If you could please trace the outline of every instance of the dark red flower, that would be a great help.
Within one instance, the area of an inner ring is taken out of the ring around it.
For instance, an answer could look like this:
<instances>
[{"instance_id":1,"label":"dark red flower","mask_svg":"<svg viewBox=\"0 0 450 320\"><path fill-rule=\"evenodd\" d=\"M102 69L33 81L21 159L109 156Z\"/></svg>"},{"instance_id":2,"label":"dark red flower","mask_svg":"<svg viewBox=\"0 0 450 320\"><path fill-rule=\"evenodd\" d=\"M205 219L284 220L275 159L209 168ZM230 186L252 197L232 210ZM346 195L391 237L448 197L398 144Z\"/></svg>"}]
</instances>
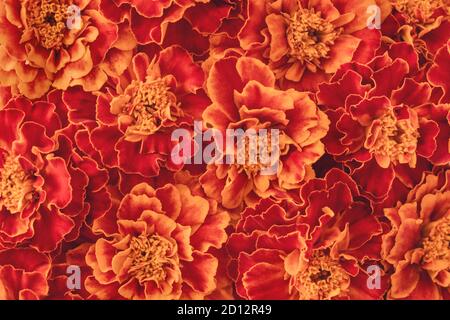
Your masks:
<instances>
[{"instance_id":1,"label":"dark red flower","mask_svg":"<svg viewBox=\"0 0 450 320\"><path fill-rule=\"evenodd\" d=\"M382 26L382 31L384 36L384 40L388 43L397 42L405 42L414 46L424 63L432 61L436 53L448 40L450 36L450 22L449 18L450 10L450 5L447 0L397 0L392 2L393 8L392 14L387 17Z\"/></svg>"},{"instance_id":2,"label":"dark red flower","mask_svg":"<svg viewBox=\"0 0 450 320\"><path fill-rule=\"evenodd\" d=\"M72 86L82 86L85 91L92 91L99 90L107 80L109 75L120 75L130 62L132 51L136 42L130 41L127 30L118 28L114 23L103 16L97 9L97 1L65 0L31 0L27 1L13 0L2 0L0 14L0 84L11 87L15 93L20 93L31 99L40 98L52 87L64 90Z\"/></svg>"},{"instance_id":3,"label":"dark red flower","mask_svg":"<svg viewBox=\"0 0 450 320\"><path fill-rule=\"evenodd\" d=\"M70 218L60 211L72 201L72 188L70 184L71 178L65 159L54 155L55 144L51 137L60 124L59 119L54 111L55 107L51 103L39 102L33 104L24 98L18 98L10 101L0 113L0 125L3 129L0 135L0 165L1 169L0 178L0 247L12 247L22 243L28 243L42 251L52 251L72 229L75 223Z\"/></svg>"}]
</instances>

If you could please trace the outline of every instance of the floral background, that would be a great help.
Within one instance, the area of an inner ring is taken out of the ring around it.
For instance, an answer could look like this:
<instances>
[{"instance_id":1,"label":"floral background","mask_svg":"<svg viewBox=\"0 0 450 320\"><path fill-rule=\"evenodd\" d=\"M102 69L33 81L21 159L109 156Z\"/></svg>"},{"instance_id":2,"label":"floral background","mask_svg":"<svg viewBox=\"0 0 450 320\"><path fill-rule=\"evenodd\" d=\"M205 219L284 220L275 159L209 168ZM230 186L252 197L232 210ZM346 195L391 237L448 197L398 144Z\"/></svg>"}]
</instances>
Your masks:
<instances>
[{"instance_id":1,"label":"floral background","mask_svg":"<svg viewBox=\"0 0 450 320\"><path fill-rule=\"evenodd\" d=\"M450 2L446 0L0 0L0 299L450 299ZM173 131L180 128L192 131L195 119L203 121L204 129L273 128L280 130L280 158L277 173L262 176L260 166L213 164L178 164L171 157ZM71 288L73 266L78 268L81 286Z\"/></svg>"}]
</instances>

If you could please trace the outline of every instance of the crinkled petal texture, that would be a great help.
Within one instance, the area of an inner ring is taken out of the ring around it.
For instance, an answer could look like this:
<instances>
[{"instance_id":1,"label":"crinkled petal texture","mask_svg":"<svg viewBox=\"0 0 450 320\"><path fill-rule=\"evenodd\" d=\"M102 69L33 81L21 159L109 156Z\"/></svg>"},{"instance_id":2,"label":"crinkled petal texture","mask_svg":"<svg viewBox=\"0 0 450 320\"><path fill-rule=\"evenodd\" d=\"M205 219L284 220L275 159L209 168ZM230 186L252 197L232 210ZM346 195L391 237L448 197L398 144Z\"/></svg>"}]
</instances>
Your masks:
<instances>
[{"instance_id":1,"label":"crinkled petal texture","mask_svg":"<svg viewBox=\"0 0 450 320\"><path fill-rule=\"evenodd\" d=\"M180 1L176 0L145 1L139 0L126 0L114 1L102 0L100 3L101 10L104 15L113 21L120 22L125 19L129 20L129 24L132 32L135 38L140 44L157 43L161 44L164 40L168 27L182 19L185 14L187 9L191 8L198 2L202 4L210 1L198 0L184 0ZM216 13L223 18L226 13L222 12ZM220 17L214 17L217 19L220 21Z\"/></svg>"},{"instance_id":2,"label":"crinkled petal texture","mask_svg":"<svg viewBox=\"0 0 450 320\"><path fill-rule=\"evenodd\" d=\"M172 171L178 171L183 167L183 163L175 162L171 156L172 151L176 144L171 137L173 131L181 127L187 130L193 131L193 121L200 118L203 111L210 102L203 89L204 72L193 60L190 54L184 49L179 46L172 46L163 50L153 59L143 53L139 53L134 56L130 65L123 77L119 79L115 92L111 91L98 96L96 103L96 113L94 118L97 122L97 127L90 132L90 136L93 146L100 154L104 165L110 167L117 167L124 173L150 177L158 175L162 166ZM84 106L76 103L75 108L81 111Z\"/></svg>"},{"instance_id":3,"label":"crinkled petal texture","mask_svg":"<svg viewBox=\"0 0 450 320\"><path fill-rule=\"evenodd\" d=\"M424 174L423 181L412 190L404 203L400 203L397 207L385 209L385 215L390 220L391 230L383 236L383 257L392 269L391 282L391 287L388 294L389 299L420 299L430 300L447 299L449 291L449 284L450 250L448 246L450 235L450 170L443 170L436 174Z\"/></svg>"},{"instance_id":4,"label":"crinkled petal texture","mask_svg":"<svg viewBox=\"0 0 450 320\"><path fill-rule=\"evenodd\" d=\"M237 293L242 297L249 299L381 299L387 286L386 277L383 276L379 288L375 290L368 289L366 283L367 275L363 265L371 263L375 266L380 258L381 235L382 231L381 224L371 213L370 201L360 196L355 182L342 171L332 168L323 179L313 179L304 185L300 194L303 204L299 205L290 201L261 200L255 208L247 208L242 214L235 231L230 236L227 247L232 259L229 269L230 276L235 280Z\"/></svg>"},{"instance_id":5,"label":"crinkled petal texture","mask_svg":"<svg viewBox=\"0 0 450 320\"><path fill-rule=\"evenodd\" d=\"M266 61L273 70L282 87L286 88L293 87L316 91L318 84L329 79L341 65L351 61L366 62L373 56L380 45L380 32L375 29L370 30L367 26L368 15L367 11L370 6L378 5L376 0L355 1L325 0L309 0L294 1L290 0L268 1L248 0L248 16L239 34L240 45L243 49L254 53ZM390 4L381 6L381 21L390 13Z\"/></svg>"},{"instance_id":6,"label":"crinkled petal texture","mask_svg":"<svg viewBox=\"0 0 450 320\"><path fill-rule=\"evenodd\" d=\"M155 189L146 184L139 184L121 200L114 217L111 213L100 218L99 225L104 226L104 237L100 237L88 250L85 263L92 269L92 274L86 280L85 284L92 297L103 299L121 298L128 299L201 299L215 290L218 261L213 249L220 249L227 238L225 230L229 222L229 214L201 196L194 196L187 185L179 184L168 184L161 188Z\"/></svg>"},{"instance_id":7,"label":"crinkled petal texture","mask_svg":"<svg viewBox=\"0 0 450 320\"><path fill-rule=\"evenodd\" d=\"M347 166L355 179L367 195L381 202L387 195L396 178L400 179L407 187L411 188L420 181L423 169L435 165L441 165L449 160L448 137L448 126L447 121L449 105L431 104L433 89L429 83L419 79L418 58L413 46L403 43L391 45L387 52L375 58L366 65L355 63L347 64L341 67L328 84L322 84L317 95L319 104L325 110L332 123L330 130L324 140L326 150L339 162Z\"/></svg>"},{"instance_id":8,"label":"crinkled petal texture","mask_svg":"<svg viewBox=\"0 0 450 320\"><path fill-rule=\"evenodd\" d=\"M14 248L0 251L0 300L35 300L44 298L48 293L49 287L47 281L47 277L50 271L51 262L48 256L30 248Z\"/></svg>"},{"instance_id":9,"label":"crinkled petal texture","mask_svg":"<svg viewBox=\"0 0 450 320\"><path fill-rule=\"evenodd\" d=\"M294 300L392 299L450 300L450 0L0 0L0 299L131 300L287 299Z\"/></svg>"},{"instance_id":10,"label":"crinkled petal texture","mask_svg":"<svg viewBox=\"0 0 450 320\"><path fill-rule=\"evenodd\" d=\"M251 204L257 202L257 197L265 198L271 196L282 197L286 195L286 191L297 188L311 176L311 166L325 153L321 140L326 134L329 124L327 116L319 110L308 94L291 89L284 91L275 88L275 77L270 68L257 59L244 57L226 57L214 63L207 81L207 87L212 103L203 113L203 120L206 126L215 128L217 135L233 141L221 147L223 157L219 157L209 163L206 171L200 179L207 195L219 201L227 208L238 208L244 203ZM256 133L268 132L270 161L260 160L261 150L254 160L249 155L251 146L240 148L239 143L230 133L230 129L246 132L252 130ZM278 149L274 148L276 142Z\"/></svg>"},{"instance_id":11,"label":"crinkled petal texture","mask_svg":"<svg viewBox=\"0 0 450 320\"><path fill-rule=\"evenodd\" d=\"M32 246L40 251L47 252L53 251L66 238L73 229L79 212L71 212L67 214L64 210L69 207L75 202L74 193L84 193L84 186L72 177L76 173L69 171L68 164L71 159L54 154L57 150L56 142L49 137L61 126L54 104L43 102L32 103L24 98L16 98L11 100L0 112L0 122L3 129L0 135L0 229L0 248L11 248L24 244Z\"/></svg>"},{"instance_id":12,"label":"crinkled petal texture","mask_svg":"<svg viewBox=\"0 0 450 320\"><path fill-rule=\"evenodd\" d=\"M130 35L130 31L124 28L120 28L99 12L95 1L67 0L37 0L23 1L17 0L9 1L3 0L0 11L0 54L2 62L0 66L1 79L0 84L12 87L13 91L32 99L40 98L52 87L64 90L71 86L82 86L85 91L92 91L99 90L107 80L108 76L117 75L123 72L130 60L134 41ZM124 39L128 39L128 45L124 45ZM113 63L115 68L110 68Z\"/></svg>"}]
</instances>

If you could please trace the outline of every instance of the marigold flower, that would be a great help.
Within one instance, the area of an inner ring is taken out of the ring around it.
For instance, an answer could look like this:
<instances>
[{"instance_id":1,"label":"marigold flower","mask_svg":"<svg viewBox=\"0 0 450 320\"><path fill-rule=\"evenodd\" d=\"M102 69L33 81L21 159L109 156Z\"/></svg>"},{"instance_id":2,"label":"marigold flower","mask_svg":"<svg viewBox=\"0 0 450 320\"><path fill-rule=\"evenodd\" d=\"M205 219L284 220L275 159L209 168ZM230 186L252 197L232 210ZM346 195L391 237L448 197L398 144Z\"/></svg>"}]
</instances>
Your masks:
<instances>
[{"instance_id":1,"label":"marigold flower","mask_svg":"<svg viewBox=\"0 0 450 320\"><path fill-rule=\"evenodd\" d=\"M130 60L132 47L124 43L128 37L125 30L120 29L113 23L107 19L97 10L95 1L64 0L3 0L0 11L0 84L13 87L14 91L33 99L41 97L52 87L65 90L70 86L80 85L87 91L99 90L107 80L108 75L119 75L127 66Z\"/></svg>"},{"instance_id":2,"label":"marigold flower","mask_svg":"<svg viewBox=\"0 0 450 320\"><path fill-rule=\"evenodd\" d=\"M394 299L425 299L430 300L450 298L449 285L450 259L450 249L448 245L450 240L450 171L446 170L435 174L431 173L424 175L422 183L416 186L409 194L406 201L393 208L385 208L385 214L391 224L391 229L383 238L383 257L393 270L391 277L391 287L387 298Z\"/></svg>"},{"instance_id":3,"label":"marigold flower","mask_svg":"<svg viewBox=\"0 0 450 320\"><path fill-rule=\"evenodd\" d=\"M85 224L87 215L101 216L109 207L111 202L105 186L109 178L105 169L100 169L95 161L74 148L74 127L61 128L62 123L56 111L62 104L49 95L50 102L41 101L34 103L24 98L13 98L0 112L0 122L4 129L0 136L0 248L10 248L20 245L29 245L43 252L53 251L64 241L70 242L79 238L81 230ZM82 130L77 133L78 140L81 144Z\"/></svg>"},{"instance_id":4,"label":"marigold flower","mask_svg":"<svg viewBox=\"0 0 450 320\"><path fill-rule=\"evenodd\" d=\"M305 184L301 191L302 205L298 205L290 200L276 201L267 199L261 200L255 208L248 208L244 210L235 232L230 235L227 247L233 260L229 269L230 274L236 282L236 292L245 299L304 299L308 300L337 299L380 299L386 287L384 276L378 289L367 288L367 275L364 268L371 263L377 265L376 261L380 259L380 251L382 227L376 218L371 214L370 201L361 197L354 181L342 171L332 168L323 179L312 179Z\"/></svg>"},{"instance_id":5,"label":"marigold flower","mask_svg":"<svg viewBox=\"0 0 450 320\"><path fill-rule=\"evenodd\" d=\"M58 128L59 120L51 104L45 103L39 103L33 104L22 97L11 101L0 113L0 122L3 129L0 135L0 227L0 247L11 247L24 242L30 242L39 249L45 251L55 250L56 246L73 228L73 221L61 212L62 208L66 207L72 199L72 190L70 186L70 176L64 159L50 154L54 149L54 141L47 136Z\"/></svg>"},{"instance_id":6,"label":"marigold flower","mask_svg":"<svg viewBox=\"0 0 450 320\"><path fill-rule=\"evenodd\" d=\"M354 1L322 0L318 1L302 0L262 1L248 0L248 7L249 14L246 22L239 35L239 39L243 49L251 51L262 51L263 59L268 59L268 63L283 87L295 87L308 90L316 91L319 83L327 80L342 64L352 61L366 62L375 52L380 44L380 33L376 30L369 30L367 26L368 15L367 10L369 6L378 4L374 0ZM389 13L389 6L382 6L382 19Z\"/></svg>"},{"instance_id":7,"label":"marigold flower","mask_svg":"<svg viewBox=\"0 0 450 320\"><path fill-rule=\"evenodd\" d=\"M117 298L134 299L199 299L213 292L216 286L215 277L218 264L217 259L208 251L212 248L220 249L227 236L224 229L228 226L229 216L227 212L219 210L204 198L192 195L187 186L169 184L156 190L146 184L139 184L121 202L115 217L104 217L101 225L108 226L104 233L109 237L100 239L90 247L86 256L86 261L93 271L92 276L88 277L85 283L87 289L93 297L103 299ZM112 227L113 232L107 231Z\"/></svg>"},{"instance_id":8,"label":"marigold flower","mask_svg":"<svg viewBox=\"0 0 450 320\"><path fill-rule=\"evenodd\" d=\"M403 43L393 44L388 52L375 58L366 65L354 63L345 65L336 73L330 83L322 84L317 95L319 103L326 111L332 123L329 133L324 140L327 152L333 155L335 159L349 166L353 177L368 195L380 200L386 196L396 175L407 181L408 177L423 167L423 163L434 160L433 155L443 146L437 146L436 139L440 131L438 117L418 117L419 108L430 100L432 89L428 83L415 81L413 78L418 70L418 57L412 46ZM386 77L390 77L390 81L385 81ZM334 92L339 92L339 96L335 96Z\"/></svg>"},{"instance_id":9,"label":"marigold flower","mask_svg":"<svg viewBox=\"0 0 450 320\"><path fill-rule=\"evenodd\" d=\"M106 93L99 96L97 100L97 117L99 126L91 132L92 143L101 155L105 164L112 167L118 167L126 173L139 174L146 176L154 176L158 174L160 169L160 163L164 161L167 168L174 171L181 169L182 165L173 163L170 155L175 143L171 139L171 134L173 130L181 126L187 128L193 127L193 119L200 119L202 112L209 102L202 88L204 76L203 70L195 64L187 51L178 46L174 46L161 51L158 58L151 61L147 55L140 53L134 57L125 77L121 78L114 93L111 89Z\"/></svg>"},{"instance_id":10,"label":"marigold flower","mask_svg":"<svg viewBox=\"0 0 450 320\"><path fill-rule=\"evenodd\" d=\"M207 83L208 93L213 103L203 112L203 119L207 125L221 131L226 137L226 129L247 129L279 129L279 146L280 154L278 170L273 174L263 174L261 164L252 165L246 160L245 164L209 164L206 173L199 179L207 195L220 201L225 208L238 208L243 202L252 203L255 196L266 197L273 195L282 196L288 190L298 188L302 181L311 173L310 166L323 155L323 146L320 140L327 132L329 122L324 113L320 111L306 93L300 92L293 89L282 91L275 88L275 76L269 68L257 59L244 57L226 57L216 62L211 69Z\"/></svg>"},{"instance_id":11,"label":"marigold flower","mask_svg":"<svg viewBox=\"0 0 450 320\"><path fill-rule=\"evenodd\" d=\"M388 16L383 24L382 28L385 41L389 43L403 41L414 46L417 52L427 61L432 61L438 49L442 47L447 41L450 36L450 21L449 17L450 11L450 3L446 0L391 0L393 10L392 15Z\"/></svg>"}]
</instances>

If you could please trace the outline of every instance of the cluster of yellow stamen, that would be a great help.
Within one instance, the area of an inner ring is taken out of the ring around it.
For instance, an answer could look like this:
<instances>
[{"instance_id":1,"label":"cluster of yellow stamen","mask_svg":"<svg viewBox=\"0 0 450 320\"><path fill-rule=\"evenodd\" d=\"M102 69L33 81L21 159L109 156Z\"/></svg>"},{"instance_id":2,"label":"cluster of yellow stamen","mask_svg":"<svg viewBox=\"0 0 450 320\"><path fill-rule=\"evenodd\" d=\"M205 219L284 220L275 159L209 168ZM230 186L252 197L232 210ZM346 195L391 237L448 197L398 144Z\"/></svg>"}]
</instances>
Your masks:
<instances>
[{"instance_id":1,"label":"cluster of yellow stamen","mask_svg":"<svg viewBox=\"0 0 450 320\"><path fill-rule=\"evenodd\" d=\"M27 7L27 25L34 30L34 33L40 44L47 49L60 49L62 45L66 28L66 23L68 15L69 0L29 0Z\"/></svg>"},{"instance_id":2,"label":"cluster of yellow stamen","mask_svg":"<svg viewBox=\"0 0 450 320\"><path fill-rule=\"evenodd\" d=\"M23 169L17 159L11 156L7 156L0 171L0 209L3 205L10 213L17 213L21 211L32 198L33 188L30 176Z\"/></svg>"},{"instance_id":3,"label":"cluster of yellow stamen","mask_svg":"<svg viewBox=\"0 0 450 320\"><path fill-rule=\"evenodd\" d=\"M404 119L398 120L392 111L390 111L383 116L380 120L380 131L374 144L371 148L372 152L379 155L389 157L394 164L401 163L408 163L410 158L415 156L419 134L417 129L409 119Z\"/></svg>"},{"instance_id":4,"label":"cluster of yellow stamen","mask_svg":"<svg viewBox=\"0 0 450 320\"><path fill-rule=\"evenodd\" d=\"M299 292L299 298L302 300L327 300L345 293L350 280L349 276L340 264L322 251L316 251L310 258L307 269L299 273L296 278L296 287Z\"/></svg>"},{"instance_id":5,"label":"cluster of yellow stamen","mask_svg":"<svg viewBox=\"0 0 450 320\"><path fill-rule=\"evenodd\" d=\"M152 134L160 129L164 120L168 120L175 121L182 113L176 100L176 96L171 92L164 79L159 79L155 80L147 80L144 82L137 82L133 84L133 95L131 103L126 108L125 112L129 114L134 119L134 123L128 128L127 133L133 134L144 135Z\"/></svg>"},{"instance_id":6,"label":"cluster of yellow stamen","mask_svg":"<svg viewBox=\"0 0 450 320\"><path fill-rule=\"evenodd\" d=\"M393 4L398 11L404 14L406 18L409 23L431 23L435 20L432 17L437 9L442 8L448 12L450 4L450 0L395 0Z\"/></svg>"},{"instance_id":7,"label":"cluster of yellow stamen","mask_svg":"<svg viewBox=\"0 0 450 320\"><path fill-rule=\"evenodd\" d=\"M445 217L440 220L434 227L430 232L430 233L422 242L424 250L423 262L431 262L439 260L446 261L450 263L450 217Z\"/></svg>"},{"instance_id":8,"label":"cluster of yellow stamen","mask_svg":"<svg viewBox=\"0 0 450 320\"><path fill-rule=\"evenodd\" d=\"M132 265L128 272L132 276L136 278L141 284L152 280L156 282L162 281L166 279L166 269L177 265L176 259L173 253L174 249L173 245L169 240L157 235L145 236L147 235L140 235L139 237L135 237L131 240L130 247L131 251Z\"/></svg>"},{"instance_id":9,"label":"cluster of yellow stamen","mask_svg":"<svg viewBox=\"0 0 450 320\"><path fill-rule=\"evenodd\" d=\"M308 9L300 9L288 18L287 38L290 49L291 47L290 55L303 62L309 62L319 67L321 58L327 58L331 47L341 32L341 29L336 29L332 24L321 17L321 13Z\"/></svg>"}]
</instances>

